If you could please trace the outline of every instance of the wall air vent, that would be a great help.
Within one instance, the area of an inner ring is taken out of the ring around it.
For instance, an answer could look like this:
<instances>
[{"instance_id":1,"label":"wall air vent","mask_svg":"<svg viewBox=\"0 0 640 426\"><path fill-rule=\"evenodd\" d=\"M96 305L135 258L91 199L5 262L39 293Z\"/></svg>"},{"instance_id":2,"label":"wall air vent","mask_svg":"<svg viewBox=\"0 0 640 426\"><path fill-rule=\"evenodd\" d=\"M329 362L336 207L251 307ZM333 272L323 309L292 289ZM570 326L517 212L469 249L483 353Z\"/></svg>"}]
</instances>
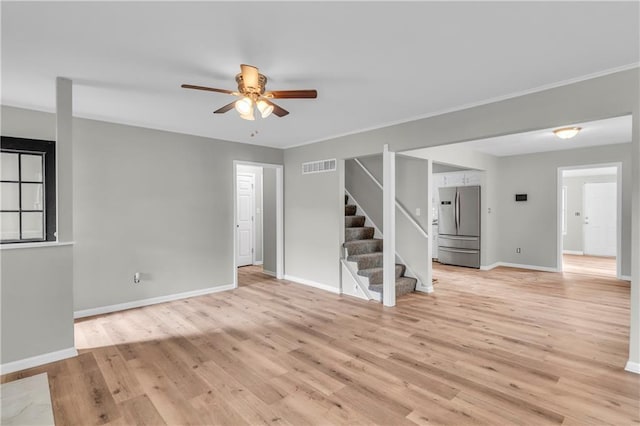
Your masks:
<instances>
[{"instance_id":1,"label":"wall air vent","mask_svg":"<svg viewBox=\"0 0 640 426\"><path fill-rule=\"evenodd\" d=\"M327 172L336 171L336 159L327 159L329 160L324 160L302 163L302 174L309 174Z\"/></svg>"}]
</instances>

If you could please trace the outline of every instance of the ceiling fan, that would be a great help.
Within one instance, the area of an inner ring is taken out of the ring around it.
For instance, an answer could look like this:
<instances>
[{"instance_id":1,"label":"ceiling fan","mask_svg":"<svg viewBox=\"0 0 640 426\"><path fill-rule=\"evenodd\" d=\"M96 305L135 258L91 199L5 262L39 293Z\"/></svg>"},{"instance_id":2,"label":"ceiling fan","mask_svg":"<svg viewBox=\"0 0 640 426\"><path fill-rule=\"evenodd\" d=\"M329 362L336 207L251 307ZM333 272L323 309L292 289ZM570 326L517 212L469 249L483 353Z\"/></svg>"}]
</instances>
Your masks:
<instances>
[{"instance_id":1,"label":"ceiling fan","mask_svg":"<svg viewBox=\"0 0 640 426\"><path fill-rule=\"evenodd\" d=\"M284 99L317 98L317 90L295 90L265 91L267 80L266 76L258 72L258 68L250 65L242 64L240 73L235 78L238 85L238 91L233 91L202 86L186 84L181 85L182 88L201 90L222 93L240 97L241 98L228 104L213 112L220 114L235 108L243 119L250 120L254 120L254 109L257 108L260 113L262 118L266 118L272 113L279 117L286 116L289 112L271 101L271 99Z\"/></svg>"}]
</instances>

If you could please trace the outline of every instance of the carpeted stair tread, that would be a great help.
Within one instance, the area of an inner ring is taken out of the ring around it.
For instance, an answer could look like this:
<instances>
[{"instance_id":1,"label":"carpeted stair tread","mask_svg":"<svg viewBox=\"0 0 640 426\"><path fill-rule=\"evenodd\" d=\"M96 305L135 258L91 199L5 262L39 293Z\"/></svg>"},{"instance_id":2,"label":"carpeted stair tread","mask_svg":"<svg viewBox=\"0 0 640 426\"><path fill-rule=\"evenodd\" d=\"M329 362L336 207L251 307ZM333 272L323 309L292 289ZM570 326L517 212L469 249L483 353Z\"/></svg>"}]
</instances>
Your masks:
<instances>
[{"instance_id":1,"label":"carpeted stair tread","mask_svg":"<svg viewBox=\"0 0 640 426\"><path fill-rule=\"evenodd\" d=\"M347 249L348 256L368 253L381 252L383 248L383 241L380 239L371 238L373 239L346 241L343 246Z\"/></svg>"},{"instance_id":2,"label":"carpeted stair tread","mask_svg":"<svg viewBox=\"0 0 640 426\"><path fill-rule=\"evenodd\" d=\"M363 240L372 239L374 235L375 229L372 227L349 227L345 229L345 241Z\"/></svg>"},{"instance_id":3,"label":"carpeted stair tread","mask_svg":"<svg viewBox=\"0 0 640 426\"><path fill-rule=\"evenodd\" d=\"M396 298L401 296L415 291L417 281L415 278L407 277L400 277L396 279ZM369 290L377 292L383 294L383 284L373 284L369 286Z\"/></svg>"},{"instance_id":4,"label":"carpeted stair tread","mask_svg":"<svg viewBox=\"0 0 640 426\"><path fill-rule=\"evenodd\" d=\"M355 216L345 216L345 226L346 228L351 227L361 227L365 225L365 220L366 220L365 216L357 216L353 215Z\"/></svg>"},{"instance_id":5,"label":"carpeted stair tread","mask_svg":"<svg viewBox=\"0 0 640 426\"><path fill-rule=\"evenodd\" d=\"M383 267L383 240L374 238L375 228L365 226L366 216L357 215L357 206L349 203L349 196L345 193L345 242L343 246L346 251L348 261L355 262L358 270L357 274L368 278L369 290L382 293L384 271ZM406 266L402 264L396 264L395 269L396 298L415 291L417 281L415 278L405 277Z\"/></svg>"},{"instance_id":6,"label":"carpeted stair tread","mask_svg":"<svg viewBox=\"0 0 640 426\"><path fill-rule=\"evenodd\" d=\"M366 269L378 267L382 267L383 261L383 252L375 252L373 253L369 253L353 255L348 256L347 259L349 261L356 262L358 266L358 270L362 269Z\"/></svg>"},{"instance_id":7,"label":"carpeted stair tread","mask_svg":"<svg viewBox=\"0 0 640 426\"><path fill-rule=\"evenodd\" d=\"M362 269L357 272L358 275L367 277L369 280L369 284L381 284L383 281L383 273L384 269L381 267L376 267L374 268ZM396 264L395 269L395 273L396 279L402 276L405 270L405 266L401 264Z\"/></svg>"}]
</instances>

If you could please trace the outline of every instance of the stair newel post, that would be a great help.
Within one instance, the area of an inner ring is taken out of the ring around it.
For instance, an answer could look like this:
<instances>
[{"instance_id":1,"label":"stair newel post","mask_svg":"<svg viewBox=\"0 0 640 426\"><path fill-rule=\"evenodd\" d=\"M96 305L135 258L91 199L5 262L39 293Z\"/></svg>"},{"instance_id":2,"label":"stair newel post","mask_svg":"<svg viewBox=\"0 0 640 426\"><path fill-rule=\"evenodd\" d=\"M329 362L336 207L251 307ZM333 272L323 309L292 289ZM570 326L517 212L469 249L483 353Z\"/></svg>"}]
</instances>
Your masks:
<instances>
[{"instance_id":1,"label":"stair newel post","mask_svg":"<svg viewBox=\"0 0 640 426\"><path fill-rule=\"evenodd\" d=\"M395 306L396 302L396 291L395 284L396 278L395 267L396 263L395 256L395 232L396 228L395 213L395 152L389 151L389 146L385 143L383 151L383 302L384 306Z\"/></svg>"}]
</instances>

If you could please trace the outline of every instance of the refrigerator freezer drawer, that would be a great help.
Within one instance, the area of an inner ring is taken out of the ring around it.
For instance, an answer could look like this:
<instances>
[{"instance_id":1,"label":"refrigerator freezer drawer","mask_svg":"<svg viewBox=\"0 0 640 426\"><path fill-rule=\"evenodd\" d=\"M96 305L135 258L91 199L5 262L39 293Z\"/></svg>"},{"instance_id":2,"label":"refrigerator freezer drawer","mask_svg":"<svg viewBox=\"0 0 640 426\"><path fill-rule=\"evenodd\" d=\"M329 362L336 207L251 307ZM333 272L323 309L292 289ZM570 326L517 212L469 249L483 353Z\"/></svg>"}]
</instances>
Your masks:
<instances>
[{"instance_id":1,"label":"refrigerator freezer drawer","mask_svg":"<svg viewBox=\"0 0 640 426\"><path fill-rule=\"evenodd\" d=\"M438 246L445 247L467 249L480 250L480 244L479 237L454 236L450 235L446 235L438 234Z\"/></svg>"},{"instance_id":2,"label":"refrigerator freezer drawer","mask_svg":"<svg viewBox=\"0 0 640 426\"><path fill-rule=\"evenodd\" d=\"M446 247L439 247L438 252L438 261L443 264L462 266L476 268L480 268L480 252L476 250L460 249L454 249Z\"/></svg>"}]
</instances>

